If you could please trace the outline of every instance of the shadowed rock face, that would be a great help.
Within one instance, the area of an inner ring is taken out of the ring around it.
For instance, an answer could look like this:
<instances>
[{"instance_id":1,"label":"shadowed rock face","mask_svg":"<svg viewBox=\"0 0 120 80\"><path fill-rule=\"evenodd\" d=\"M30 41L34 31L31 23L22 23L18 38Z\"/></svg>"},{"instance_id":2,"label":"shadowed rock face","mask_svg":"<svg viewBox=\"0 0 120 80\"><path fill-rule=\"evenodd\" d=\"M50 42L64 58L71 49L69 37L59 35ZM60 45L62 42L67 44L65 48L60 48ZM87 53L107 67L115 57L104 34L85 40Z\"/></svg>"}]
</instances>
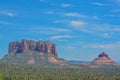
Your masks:
<instances>
[{"instance_id":1,"label":"shadowed rock face","mask_svg":"<svg viewBox=\"0 0 120 80\"><path fill-rule=\"evenodd\" d=\"M116 64L113 60L109 58L109 56L105 53L104 52L97 57L99 58L97 58L91 62L94 64Z\"/></svg>"},{"instance_id":2,"label":"shadowed rock face","mask_svg":"<svg viewBox=\"0 0 120 80\"><path fill-rule=\"evenodd\" d=\"M99 58L104 57L108 58L109 60L109 56L105 53L104 52L98 56Z\"/></svg>"},{"instance_id":3,"label":"shadowed rock face","mask_svg":"<svg viewBox=\"0 0 120 80\"><path fill-rule=\"evenodd\" d=\"M51 43L50 41L42 42L44 41L39 41L35 42L37 41L23 39L21 42L16 42L18 41L14 42L11 42L9 45L9 51L8 52L13 55L15 53L20 53L28 51L36 51L48 53L53 53L56 57L57 55L56 45Z\"/></svg>"}]
</instances>

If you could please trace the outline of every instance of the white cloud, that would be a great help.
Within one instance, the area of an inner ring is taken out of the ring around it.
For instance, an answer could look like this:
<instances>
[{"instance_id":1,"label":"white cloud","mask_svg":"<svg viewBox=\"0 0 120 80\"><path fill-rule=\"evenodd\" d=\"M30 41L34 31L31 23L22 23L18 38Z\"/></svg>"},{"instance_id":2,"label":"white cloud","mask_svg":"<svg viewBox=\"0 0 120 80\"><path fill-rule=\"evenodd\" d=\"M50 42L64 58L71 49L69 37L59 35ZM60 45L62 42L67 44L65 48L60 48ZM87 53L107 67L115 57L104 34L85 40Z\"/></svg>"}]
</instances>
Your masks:
<instances>
[{"instance_id":1,"label":"white cloud","mask_svg":"<svg viewBox=\"0 0 120 80\"><path fill-rule=\"evenodd\" d=\"M26 33L31 34L36 34L34 33L38 34L42 34L51 35L56 34L67 33L71 32L71 30L63 28L52 27L46 26L34 26L28 30L30 31Z\"/></svg>"},{"instance_id":2,"label":"white cloud","mask_svg":"<svg viewBox=\"0 0 120 80\"><path fill-rule=\"evenodd\" d=\"M70 21L70 25L74 28L82 32L84 32L90 34L96 35L103 38L110 38L115 36L113 35L117 36L115 35L120 35L120 26L118 25L104 24L96 24L87 22L79 21Z\"/></svg>"},{"instance_id":3,"label":"white cloud","mask_svg":"<svg viewBox=\"0 0 120 80\"><path fill-rule=\"evenodd\" d=\"M88 28L85 27L85 29L89 31L88 33L94 34L103 38L110 38L120 34L120 26L118 25L102 24L89 24L89 27L91 28L86 27ZM117 34L116 35L116 33L117 33Z\"/></svg>"},{"instance_id":4,"label":"white cloud","mask_svg":"<svg viewBox=\"0 0 120 80\"><path fill-rule=\"evenodd\" d=\"M49 11L44 13L48 14L53 14L55 12Z\"/></svg>"},{"instance_id":5,"label":"white cloud","mask_svg":"<svg viewBox=\"0 0 120 80\"><path fill-rule=\"evenodd\" d=\"M92 16L93 19L98 20L99 20L99 17L97 16Z\"/></svg>"},{"instance_id":6,"label":"white cloud","mask_svg":"<svg viewBox=\"0 0 120 80\"><path fill-rule=\"evenodd\" d=\"M105 48L105 45L95 44L90 44L92 45L83 46L86 48L101 48L99 49L103 48L101 49Z\"/></svg>"},{"instance_id":7,"label":"white cloud","mask_svg":"<svg viewBox=\"0 0 120 80\"><path fill-rule=\"evenodd\" d=\"M17 25L14 23L4 21L0 21L0 24L5 25Z\"/></svg>"},{"instance_id":8,"label":"white cloud","mask_svg":"<svg viewBox=\"0 0 120 80\"><path fill-rule=\"evenodd\" d=\"M61 46L61 48L70 50L77 49L77 47L75 46L69 45L65 45L67 46Z\"/></svg>"},{"instance_id":9,"label":"white cloud","mask_svg":"<svg viewBox=\"0 0 120 80\"><path fill-rule=\"evenodd\" d=\"M68 7L73 6L71 4L67 4L63 3L62 5L61 3L61 7Z\"/></svg>"},{"instance_id":10,"label":"white cloud","mask_svg":"<svg viewBox=\"0 0 120 80\"><path fill-rule=\"evenodd\" d=\"M120 12L120 9L115 9L113 10L110 11L116 13Z\"/></svg>"},{"instance_id":11,"label":"white cloud","mask_svg":"<svg viewBox=\"0 0 120 80\"><path fill-rule=\"evenodd\" d=\"M83 47L85 48L89 48L102 49L113 49L120 48L120 41L117 42L108 44L89 44Z\"/></svg>"},{"instance_id":12,"label":"white cloud","mask_svg":"<svg viewBox=\"0 0 120 80\"><path fill-rule=\"evenodd\" d=\"M56 20L52 23L61 23L66 22L66 20Z\"/></svg>"},{"instance_id":13,"label":"white cloud","mask_svg":"<svg viewBox=\"0 0 120 80\"><path fill-rule=\"evenodd\" d=\"M64 35L58 35L56 36L52 36L51 39L56 40L56 39L67 38L72 38L74 36Z\"/></svg>"},{"instance_id":14,"label":"white cloud","mask_svg":"<svg viewBox=\"0 0 120 80\"><path fill-rule=\"evenodd\" d=\"M108 33L105 33L101 36L104 38L108 38L112 37L112 34Z\"/></svg>"},{"instance_id":15,"label":"white cloud","mask_svg":"<svg viewBox=\"0 0 120 80\"><path fill-rule=\"evenodd\" d=\"M93 2L92 4L100 6L106 5L105 4L97 2Z\"/></svg>"},{"instance_id":16,"label":"white cloud","mask_svg":"<svg viewBox=\"0 0 120 80\"><path fill-rule=\"evenodd\" d=\"M87 23L80 21L72 21L70 22L71 26L76 27L81 27L85 25Z\"/></svg>"},{"instance_id":17,"label":"white cloud","mask_svg":"<svg viewBox=\"0 0 120 80\"><path fill-rule=\"evenodd\" d=\"M14 17L14 14L9 12L8 11L7 15L12 17L13 15Z\"/></svg>"},{"instance_id":18,"label":"white cloud","mask_svg":"<svg viewBox=\"0 0 120 80\"><path fill-rule=\"evenodd\" d=\"M105 24L93 24L94 28L93 26L93 30L104 32L109 31L114 31L112 32L116 31L120 31L120 26L119 25L115 25Z\"/></svg>"},{"instance_id":19,"label":"white cloud","mask_svg":"<svg viewBox=\"0 0 120 80\"><path fill-rule=\"evenodd\" d=\"M0 11L1 16L2 15L4 15L12 17L15 15L11 12L5 11Z\"/></svg>"},{"instance_id":20,"label":"white cloud","mask_svg":"<svg viewBox=\"0 0 120 80\"><path fill-rule=\"evenodd\" d=\"M107 14L103 16L110 17L117 17L113 14Z\"/></svg>"},{"instance_id":21,"label":"white cloud","mask_svg":"<svg viewBox=\"0 0 120 80\"><path fill-rule=\"evenodd\" d=\"M88 16L82 15L81 14L74 12L70 12L72 13L65 13L62 15L70 17L75 17L86 18Z\"/></svg>"}]
</instances>

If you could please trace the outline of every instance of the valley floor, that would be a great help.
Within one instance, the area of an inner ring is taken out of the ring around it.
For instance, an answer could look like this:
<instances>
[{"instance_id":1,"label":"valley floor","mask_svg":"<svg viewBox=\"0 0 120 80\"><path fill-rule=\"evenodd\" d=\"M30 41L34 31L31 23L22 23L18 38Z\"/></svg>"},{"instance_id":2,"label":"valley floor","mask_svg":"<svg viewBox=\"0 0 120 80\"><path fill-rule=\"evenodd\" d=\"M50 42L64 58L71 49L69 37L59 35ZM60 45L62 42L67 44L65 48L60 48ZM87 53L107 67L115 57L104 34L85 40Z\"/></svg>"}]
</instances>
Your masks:
<instances>
[{"instance_id":1,"label":"valley floor","mask_svg":"<svg viewBox=\"0 0 120 80\"><path fill-rule=\"evenodd\" d=\"M0 67L0 74L2 75L3 79L4 80L120 80L120 68L119 66L105 65L100 65L92 67L84 66L57 66L51 67L47 66L43 67L33 66L21 66L9 65L1 64Z\"/></svg>"}]
</instances>

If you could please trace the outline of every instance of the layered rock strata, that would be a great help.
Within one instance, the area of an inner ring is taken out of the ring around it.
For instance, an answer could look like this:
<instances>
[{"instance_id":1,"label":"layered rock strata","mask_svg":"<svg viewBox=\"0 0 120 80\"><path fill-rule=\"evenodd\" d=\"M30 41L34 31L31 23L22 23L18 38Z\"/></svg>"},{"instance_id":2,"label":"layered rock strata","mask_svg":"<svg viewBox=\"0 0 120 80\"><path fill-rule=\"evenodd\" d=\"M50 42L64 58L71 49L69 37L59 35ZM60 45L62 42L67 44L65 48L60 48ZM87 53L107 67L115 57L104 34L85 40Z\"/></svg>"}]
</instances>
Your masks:
<instances>
[{"instance_id":1,"label":"layered rock strata","mask_svg":"<svg viewBox=\"0 0 120 80\"><path fill-rule=\"evenodd\" d=\"M36 51L48 53L53 53L56 57L57 55L56 45L52 43L49 41L44 41L46 42L41 41L37 41L36 43L36 41L23 39L21 42L15 41L16 42L11 42L9 45L9 50L8 48L9 51L8 52L12 55L16 53L20 53L30 51Z\"/></svg>"},{"instance_id":2,"label":"layered rock strata","mask_svg":"<svg viewBox=\"0 0 120 80\"><path fill-rule=\"evenodd\" d=\"M109 57L106 53L102 52L104 53L102 53L98 56L99 57L95 59L91 62L94 64L117 64L110 58Z\"/></svg>"}]
</instances>

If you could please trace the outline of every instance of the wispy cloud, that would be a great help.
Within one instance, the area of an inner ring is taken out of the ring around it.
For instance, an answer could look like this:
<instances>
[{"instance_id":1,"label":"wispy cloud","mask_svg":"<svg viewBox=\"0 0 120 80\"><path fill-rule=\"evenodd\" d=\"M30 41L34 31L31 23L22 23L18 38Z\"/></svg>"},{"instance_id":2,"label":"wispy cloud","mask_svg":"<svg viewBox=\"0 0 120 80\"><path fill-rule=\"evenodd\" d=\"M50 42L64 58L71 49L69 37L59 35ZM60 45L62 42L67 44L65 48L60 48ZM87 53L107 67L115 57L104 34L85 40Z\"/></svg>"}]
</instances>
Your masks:
<instances>
[{"instance_id":1,"label":"wispy cloud","mask_svg":"<svg viewBox=\"0 0 120 80\"><path fill-rule=\"evenodd\" d=\"M11 12L7 11L0 11L1 16L2 15L4 15L12 17L15 15Z\"/></svg>"},{"instance_id":2,"label":"wispy cloud","mask_svg":"<svg viewBox=\"0 0 120 80\"><path fill-rule=\"evenodd\" d=\"M81 27L85 25L86 24L88 24L82 21L72 21L70 22L71 26L76 27Z\"/></svg>"},{"instance_id":3,"label":"wispy cloud","mask_svg":"<svg viewBox=\"0 0 120 80\"><path fill-rule=\"evenodd\" d=\"M61 3L61 7L69 7L73 5L69 4L63 3L62 5Z\"/></svg>"},{"instance_id":4,"label":"wispy cloud","mask_svg":"<svg viewBox=\"0 0 120 80\"><path fill-rule=\"evenodd\" d=\"M13 15L14 17L14 14L9 12L8 11L7 15L12 17Z\"/></svg>"},{"instance_id":5,"label":"wispy cloud","mask_svg":"<svg viewBox=\"0 0 120 80\"><path fill-rule=\"evenodd\" d=\"M104 34L100 36L104 38L108 38L112 37L112 34L111 33L104 33Z\"/></svg>"},{"instance_id":6,"label":"wispy cloud","mask_svg":"<svg viewBox=\"0 0 120 80\"><path fill-rule=\"evenodd\" d=\"M65 49L70 50L76 50L78 48L76 46L70 45L64 45L66 46L61 46L59 47Z\"/></svg>"},{"instance_id":7,"label":"wispy cloud","mask_svg":"<svg viewBox=\"0 0 120 80\"><path fill-rule=\"evenodd\" d=\"M74 28L81 31L82 32L88 33L91 34L96 35L103 38L110 38L114 36L112 35L119 35L120 33L120 26L118 25L104 24L96 24L87 22L83 21L85 22L81 21L70 21L70 25ZM119 34L116 34L117 33Z\"/></svg>"},{"instance_id":8,"label":"wispy cloud","mask_svg":"<svg viewBox=\"0 0 120 80\"><path fill-rule=\"evenodd\" d=\"M112 14L107 14L103 16L107 17L116 17L116 15ZM118 17L118 16L117 15L117 17Z\"/></svg>"},{"instance_id":9,"label":"wispy cloud","mask_svg":"<svg viewBox=\"0 0 120 80\"><path fill-rule=\"evenodd\" d=\"M56 20L52 23L61 23L66 22L66 20Z\"/></svg>"},{"instance_id":10,"label":"wispy cloud","mask_svg":"<svg viewBox=\"0 0 120 80\"><path fill-rule=\"evenodd\" d=\"M0 24L3 25L17 25L15 23L3 21L0 21Z\"/></svg>"},{"instance_id":11,"label":"wispy cloud","mask_svg":"<svg viewBox=\"0 0 120 80\"><path fill-rule=\"evenodd\" d=\"M97 20L101 19L97 16L93 16L90 18Z\"/></svg>"},{"instance_id":12,"label":"wispy cloud","mask_svg":"<svg viewBox=\"0 0 120 80\"><path fill-rule=\"evenodd\" d=\"M48 14L53 14L55 12L50 11L48 11L44 13Z\"/></svg>"},{"instance_id":13,"label":"wispy cloud","mask_svg":"<svg viewBox=\"0 0 120 80\"><path fill-rule=\"evenodd\" d=\"M115 32L113 31L117 32L115 31L120 31L120 26L118 25L105 24L93 24L94 28L93 26L93 30L104 32L109 31ZM101 28L101 26L102 26L102 27Z\"/></svg>"},{"instance_id":14,"label":"wispy cloud","mask_svg":"<svg viewBox=\"0 0 120 80\"><path fill-rule=\"evenodd\" d=\"M104 6L105 4L97 2L93 2L92 4L99 6Z\"/></svg>"},{"instance_id":15,"label":"wispy cloud","mask_svg":"<svg viewBox=\"0 0 120 80\"><path fill-rule=\"evenodd\" d=\"M57 36L52 36L51 39L56 40L56 39L67 38L72 38L74 36L66 35L55 35Z\"/></svg>"},{"instance_id":16,"label":"wispy cloud","mask_svg":"<svg viewBox=\"0 0 120 80\"><path fill-rule=\"evenodd\" d=\"M44 2L46 0L39 0L40 2Z\"/></svg>"},{"instance_id":17,"label":"wispy cloud","mask_svg":"<svg viewBox=\"0 0 120 80\"><path fill-rule=\"evenodd\" d=\"M83 47L85 48L89 48L102 49L111 49L120 48L120 41L117 42L108 44L89 44Z\"/></svg>"},{"instance_id":18,"label":"wispy cloud","mask_svg":"<svg viewBox=\"0 0 120 80\"><path fill-rule=\"evenodd\" d=\"M92 32L104 38L110 38L114 36L112 35L119 35L120 31L120 26L107 24L99 24L97 25L93 25L93 28L91 30ZM101 28L101 26L102 26L102 27ZM117 33L119 34L116 34Z\"/></svg>"},{"instance_id":19,"label":"wispy cloud","mask_svg":"<svg viewBox=\"0 0 120 80\"><path fill-rule=\"evenodd\" d=\"M118 25L102 24L92 24L89 26L93 26L90 28L88 28L90 33L97 35L103 38L110 38L115 36L113 35L119 35L120 33L120 26ZM86 29L87 29L87 28L86 27ZM119 34L116 34L117 33Z\"/></svg>"},{"instance_id":20,"label":"wispy cloud","mask_svg":"<svg viewBox=\"0 0 120 80\"><path fill-rule=\"evenodd\" d=\"M29 29L29 34L36 34L34 33L41 34L51 35L56 34L67 33L71 32L71 30L63 28L52 27L44 26L33 26L33 27Z\"/></svg>"},{"instance_id":21,"label":"wispy cloud","mask_svg":"<svg viewBox=\"0 0 120 80\"><path fill-rule=\"evenodd\" d=\"M87 16L74 12L70 12L72 13L63 13L64 16L73 17L86 18Z\"/></svg>"},{"instance_id":22,"label":"wispy cloud","mask_svg":"<svg viewBox=\"0 0 120 80\"><path fill-rule=\"evenodd\" d=\"M113 0L116 2L120 2L120 0Z\"/></svg>"},{"instance_id":23,"label":"wispy cloud","mask_svg":"<svg viewBox=\"0 0 120 80\"><path fill-rule=\"evenodd\" d=\"M115 9L113 10L110 11L116 13L120 12L120 9Z\"/></svg>"},{"instance_id":24,"label":"wispy cloud","mask_svg":"<svg viewBox=\"0 0 120 80\"><path fill-rule=\"evenodd\" d=\"M81 14L78 12L65 12L61 13L59 12L58 14L58 12L55 14L60 15L63 17L63 16L66 17L73 18L77 18L82 19L80 18L86 19L99 20L100 18L96 15L92 15L90 16L85 14Z\"/></svg>"}]
</instances>

